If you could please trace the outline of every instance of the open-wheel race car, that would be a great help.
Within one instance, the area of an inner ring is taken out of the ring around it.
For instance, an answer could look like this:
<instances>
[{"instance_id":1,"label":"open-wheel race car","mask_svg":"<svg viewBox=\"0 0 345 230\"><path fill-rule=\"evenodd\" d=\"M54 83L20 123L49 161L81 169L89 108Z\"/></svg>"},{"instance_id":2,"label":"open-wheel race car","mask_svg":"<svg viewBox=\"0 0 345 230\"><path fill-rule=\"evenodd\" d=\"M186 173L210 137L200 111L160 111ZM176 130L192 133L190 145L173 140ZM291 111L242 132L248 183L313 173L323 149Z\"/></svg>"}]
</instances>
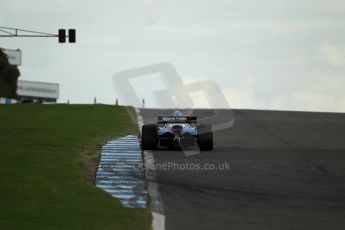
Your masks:
<instances>
[{"instance_id":1,"label":"open-wheel race car","mask_svg":"<svg viewBox=\"0 0 345 230\"><path fill-rule=\"evenodd\" d=\"M199 146L200 150L213 150L213 137L212 126L208 124L197 124L197 116L191 115L183 116L180 111L176 111L171 115L165 115L157 117L157 124L147 124L142 126L141 142L141 146L142 150L154 150L161 147L171 149L180 148L184 149L195 146Z\"/></svg>"}]
</instances>

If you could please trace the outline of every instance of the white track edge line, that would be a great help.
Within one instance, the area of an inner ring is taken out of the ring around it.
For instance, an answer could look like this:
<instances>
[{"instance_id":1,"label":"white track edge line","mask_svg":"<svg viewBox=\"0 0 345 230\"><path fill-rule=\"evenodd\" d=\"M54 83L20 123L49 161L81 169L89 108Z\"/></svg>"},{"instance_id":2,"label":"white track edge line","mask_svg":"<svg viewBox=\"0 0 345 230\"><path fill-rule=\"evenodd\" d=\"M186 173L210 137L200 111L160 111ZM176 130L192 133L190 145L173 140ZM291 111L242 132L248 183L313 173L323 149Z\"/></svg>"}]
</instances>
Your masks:
<instances>
[{"instance_id":1,"label":"white track edge line","mask_svg":"<svg viewBox=\"0 0 345 230\"><path fill-rule=\"evenodd\" d=\"M150 203L152 218L152 230L165 230L165 218L163 206L163 202L162 201L157 187L157 183L155 183L155 178L156 176L154 170L149 171L147 169L145 172L147 179L148 188L148 192L150 196ZM150 161L150 164L154 165L154 160L153 156L152 151L144 151L144 162ZM143 119L138 108L135 108L139 129L139 130L141 134L141 130L143 123L144 125Z\"/></svg>"}]
</instances>

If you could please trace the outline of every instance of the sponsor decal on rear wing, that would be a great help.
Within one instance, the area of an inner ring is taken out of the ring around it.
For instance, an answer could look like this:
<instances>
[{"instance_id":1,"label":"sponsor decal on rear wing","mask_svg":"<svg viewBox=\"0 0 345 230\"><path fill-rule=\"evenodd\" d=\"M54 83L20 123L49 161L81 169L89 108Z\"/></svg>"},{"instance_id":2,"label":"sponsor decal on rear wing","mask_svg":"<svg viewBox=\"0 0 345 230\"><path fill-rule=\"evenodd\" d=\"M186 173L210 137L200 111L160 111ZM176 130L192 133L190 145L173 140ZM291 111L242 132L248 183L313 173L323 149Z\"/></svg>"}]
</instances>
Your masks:
<instances>
[{"instance_id":1,"label":"sponsor decal on rear wing","mask_svg":"<svg viewBox=\"0 0 345 230\"><path fill-rule=\"evenodd\" d=\"M187 116L158 116L157 121L158 119L158 123L196 123L197 119L197 117L193 115L189 115Z\"/></svg>"}]
</instances>

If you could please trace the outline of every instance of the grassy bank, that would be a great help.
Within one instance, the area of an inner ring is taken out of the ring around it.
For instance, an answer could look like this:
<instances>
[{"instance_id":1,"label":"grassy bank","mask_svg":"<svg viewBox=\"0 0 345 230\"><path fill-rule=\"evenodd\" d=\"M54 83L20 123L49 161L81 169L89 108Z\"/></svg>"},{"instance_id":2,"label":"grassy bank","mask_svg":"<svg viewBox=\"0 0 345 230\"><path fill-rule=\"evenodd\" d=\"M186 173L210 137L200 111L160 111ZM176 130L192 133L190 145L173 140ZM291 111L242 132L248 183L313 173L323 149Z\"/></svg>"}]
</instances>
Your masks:
<instances>
[{"instance_id":1,"label":"grassy bank","mask_svg":"<svg viewBox=\"0 0 345 230\"><path fill-rule=\"evenodd\" d=\"M114 198L87 182L91 171L89 162L99 150L100 146L109 139L120 136L137 133L136 123L129 119L126 108L100 105L30 105L20 104L18 105L0 105L0 229L74 229L95 229L99 230L112 229L149 229L150 221L150 215L148 209L134 209L122 208Z\"/></svg>"}]
</instances>

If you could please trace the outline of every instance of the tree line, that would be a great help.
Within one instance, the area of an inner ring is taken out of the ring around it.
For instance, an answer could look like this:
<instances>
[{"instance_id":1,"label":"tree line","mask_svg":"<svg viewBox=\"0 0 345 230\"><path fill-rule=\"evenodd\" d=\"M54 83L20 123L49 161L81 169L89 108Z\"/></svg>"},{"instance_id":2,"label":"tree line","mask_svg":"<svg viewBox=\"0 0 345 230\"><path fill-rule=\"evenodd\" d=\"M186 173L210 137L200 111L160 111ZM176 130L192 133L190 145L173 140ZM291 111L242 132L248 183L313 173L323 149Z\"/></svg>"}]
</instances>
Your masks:
<instances>
[{"instance_id":1,"label":"tree line","mask_svg":"<svg viewBox=\"0 0 345 230\"><path fill-rule=\"evenodd\" d=\"M7 56L1 48L0 49L0 97L17 99L17 82L20 75L20 73L17 67L18 66L12 65L10 64Z\"/></svg>"}]
</instances>

